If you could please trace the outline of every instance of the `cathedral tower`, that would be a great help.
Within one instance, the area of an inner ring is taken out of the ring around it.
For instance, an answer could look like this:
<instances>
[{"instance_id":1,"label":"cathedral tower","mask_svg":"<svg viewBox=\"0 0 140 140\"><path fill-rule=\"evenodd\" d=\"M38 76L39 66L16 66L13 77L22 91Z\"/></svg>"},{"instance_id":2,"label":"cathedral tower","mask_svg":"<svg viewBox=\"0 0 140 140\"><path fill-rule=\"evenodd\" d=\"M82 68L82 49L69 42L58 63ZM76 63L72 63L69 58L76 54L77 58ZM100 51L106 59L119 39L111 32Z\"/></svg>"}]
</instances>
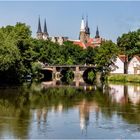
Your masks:
<instances>
[{"instance_id":1,"label":"cathedral tower","mask_svg":"<svg viewBox=\"0 0 140 140\"><path fill-rule=\"evenodd\" d=\"M39 16L38 22L38 26L37 35L37 39L43 39L43 35L41 27L40 18Z\"/></svg>"},{"instance_id":2,"label":"cathedral tower","mask_svg":"<svg viewBox=\"0 0 140 140\"><path fill-rule=\"evenodd\" d=\"M97 25L96 34L95 38L100 38L98 27Z\"/></svg>"},{"instance_id":3,"label":"cathedral tower","mask_svg":"<svg viewBox=\"0 0 140 140\"><path fill-rule=\"evenodd\" d=\"M49 38L49 35L47 31L46 19L45 18L44 25L44 30L43 35L43 39L46 40Z\"/></svg>"},{"instance_id":4,"label":"cathedral tower","mask_svg":"<svg viewBox=\"0 0 140 140\"><path fill-rule=\"evenodd\" d=\"M88 41L90 37L90 28L88 26L88 15L86 18L86 23L85 30L86 40Z\"/></svg>"},{"instance_id":5,"label":"cathedral tower","mask_svg":"<svg viewBox=\"0 0 140 140\"><path fill-rule=\"evenodd\" d=\"M79 38L81 42L85 43L86 41L85 27L84 19L83 16L81 22L80 33Z\"/></svg>"}]
</instances>

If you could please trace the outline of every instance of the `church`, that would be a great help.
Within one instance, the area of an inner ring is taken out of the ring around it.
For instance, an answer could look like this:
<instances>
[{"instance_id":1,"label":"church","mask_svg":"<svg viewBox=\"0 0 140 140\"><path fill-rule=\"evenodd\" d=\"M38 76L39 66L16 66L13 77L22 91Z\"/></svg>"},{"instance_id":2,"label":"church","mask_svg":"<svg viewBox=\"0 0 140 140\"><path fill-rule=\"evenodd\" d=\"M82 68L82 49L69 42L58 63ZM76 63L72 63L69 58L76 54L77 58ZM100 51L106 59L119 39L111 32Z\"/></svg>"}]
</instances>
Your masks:
<instances>
[{"instance_id":1,"label":"church","mask_svg":"<svg viewBox=\"0 0 140 140\"><path fill-rule=\"evenodd\" d=\"M100 37L98 27L97 25L96 34L94 38L91 38L90 35L90 29L88 25L88 17L86 17L86 21L85 22L83 16L81 22L79 37L79 40L73 40L73 43L80 46L85 49L90 46L91 47L95 48L96 47L100 46L102 43L102 42L106 41L104 39Z\"/></svg>"},{"instance_id":2,"label":"church","mask_svg":"<svg viewBox=\"0 0 140 140\"><path fill-rule=\"evenodd\" d=\"M82 17L80 29L79 38L78 40L72 40L67 37L60 36L58 37L54 36L50 37L47 30L46 19L44 21L44 30L42 33L40 18L39 16L38 23L37 35L37 39L49 40L48 39L55 43L57 43L61 45L62 45L64 41L70 41L74 43L72 44L78 45L84 49L85 49L90 46L91 47L95 48L96 47L100 46L105 40L104 39L100 37L98 27L97 25L96 34L94 38L92 38L90 36L90 29L88 25L88 19L86 16L86 20L85 22L83 17Z\"/></svg>"},{"instance_id":3,"label":"church","mask_svg":"<svg viewBox=\"0 0 140 140\"><path fill-rule=\"evenodd\" d=\"M54 36L50 37L47 30L46 19L44 21L44 31L42 32L41 24L40 19L40 18L39 16L38 23L37 35L36 38L39 39L46 40L50 40L55 43L57 43L61 45L63 44L63 42L68 40L68 37L57 36L59 37Z\"/></svg>"}]
</instances>

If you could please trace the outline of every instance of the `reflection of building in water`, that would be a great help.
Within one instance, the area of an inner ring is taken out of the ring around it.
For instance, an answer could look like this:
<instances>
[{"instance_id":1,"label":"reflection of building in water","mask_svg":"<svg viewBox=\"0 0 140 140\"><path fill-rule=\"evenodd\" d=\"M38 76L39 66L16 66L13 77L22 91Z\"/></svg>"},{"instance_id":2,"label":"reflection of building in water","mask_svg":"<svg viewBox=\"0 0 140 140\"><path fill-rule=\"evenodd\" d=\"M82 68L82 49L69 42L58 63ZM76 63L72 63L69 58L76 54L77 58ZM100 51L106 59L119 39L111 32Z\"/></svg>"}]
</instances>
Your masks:
<instances>
[{"instance_id":1,"label":"reflection of building in water","mask_svg":"<svg viewBox=\"0 0 140 140\"><path fill-rule=\"evenodd\" d=\"M126 97L127 93L126 94L127 90L127 87L123 85L113 85L111 84L109 85L110 89L109 93L112 99L112 101L114 101L118 103L121 103L122 104L127 102L127 95Z\"/></svg>"},{"instance_id":2,"label":"reflection of building in water","mask_svg":"<svg viewBox=\"0 0 140 140\"><path fill-rule=\"evenodd\" d=\"M37 109L36 114L36 116L38 124L40 124L42 122L46 122L47 120L47 114L48 110L45 108L41 108L43 109Z\"/></svg>"},{"instance_id":3,"label":"reflection of building in water","mask_svg":"<svg viewBox=\"0 0 140 140\"><path fill-rule=\"evenodd\" d=\"M43 108L37 109L36 110L35 114L36 112L35 116L36 114L37 126L37 131L35 132L39 133L43 131L41 130L46 130L47 128L47 115L48 111L44 106Z\"/></svg>"},{"instance_id":4,"label":"reflection of building in water","mask_svg":"<svg viewBox=\"0 0 140 140\"><path fill-rule=\"evenodd\" d=\"M59 112L59 113L63 112L63 106L60 102L57 106L52 106L51 108L51 112Z\"/></svg>"},{"instance_id":5,"label":"reflection of building in water","mask_svg":"<svg viewBox=\"0 0 140 140\"><path fill-rule=\"evenodd\" d=\"M112 98L112 101L114 101L118 103L121 103L123 101L124 95L124 86L122 85L109 85L110 89L109 95L110 94Z\"/></svg>"},{"instance_id":6,"label":"reflection of building in water","mask_svg":"<svg viewBox=\"0 0 140 140\"><path fill-rule=\"evenodd\" d=\"M128 88L128 96L130 100L133 104L137 104L140 103L140 86L133 86L129 85Z\"/></svg>"},{"instance_id":7,"label":"reflection of building in water","mask_svg":"<svg viewBox=\"0 0 140 140\"><path fill-rule=\"evenodd\" d=\"M80 121L80 127L83 132L84 128L86 131L87 127L88 123L89 125L89 108L88 103L84 100L83 100L79 107Z\"/></svg>"},{"instance_id":8,"label":"reflection of building in water","mask_svg":"<svg viewBox=\"0 0 140 140\"><path fill-rule=\"evenodd\" d=\"M90 114L91 111L95 111L96 113L96 117L98 117L99 109L99 108L96 102L92 101L93 102L86 101L85 98L82 102L81 101L79 105L78 108L79 106L79 111L80 123L80 127L82 131L83 134L84 130L86 131L87 134L87 128L89 124L89 120Z\"/></svg>"},{"instance_id":9,"label":"reflection of building in water","mask_svg":"<svg viewBox=\"0 0 140 140\"><path fill-rule=\"evenodd\" d=\"M63 106L60 102L59 105L57 107L57 111L61 113L63 110Z\"/></svg>"},{"instance_id":10,"label":"reflection of building in water","mask_svg":"<svg viewBox=\"0 0 140 140\"><path fill-rule=\"evenodd\" d=\"M140 103L140 86L128 85L130 86L122 85L113 85L111 84L109 85L110 89L109 93L112 98L112 101L114 101L118 103L122 103L120 104L128 102L128 100L134 104L136 104Z\"/></svg>"}]
</instances>

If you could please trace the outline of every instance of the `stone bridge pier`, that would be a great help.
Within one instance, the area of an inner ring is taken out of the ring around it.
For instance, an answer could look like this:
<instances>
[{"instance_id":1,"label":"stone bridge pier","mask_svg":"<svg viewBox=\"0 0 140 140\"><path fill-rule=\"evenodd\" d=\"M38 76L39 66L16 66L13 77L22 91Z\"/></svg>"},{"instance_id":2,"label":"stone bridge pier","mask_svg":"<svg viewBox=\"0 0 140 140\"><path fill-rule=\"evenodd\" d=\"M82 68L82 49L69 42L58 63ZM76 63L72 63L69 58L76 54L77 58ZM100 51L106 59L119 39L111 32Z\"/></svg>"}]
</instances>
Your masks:
<instances>
[{"instance_id":1,"label":"stone bridge pier","mask_svg":"<svg viewBox=\"0 0 140 140\"><path fill-rule=\"evenodd\" d=\"M79 66L76 66L74 72L73 70L74 75L74 79L79 79L83 76L84 70L81 70Z\"/></svg>"}]
</instances>

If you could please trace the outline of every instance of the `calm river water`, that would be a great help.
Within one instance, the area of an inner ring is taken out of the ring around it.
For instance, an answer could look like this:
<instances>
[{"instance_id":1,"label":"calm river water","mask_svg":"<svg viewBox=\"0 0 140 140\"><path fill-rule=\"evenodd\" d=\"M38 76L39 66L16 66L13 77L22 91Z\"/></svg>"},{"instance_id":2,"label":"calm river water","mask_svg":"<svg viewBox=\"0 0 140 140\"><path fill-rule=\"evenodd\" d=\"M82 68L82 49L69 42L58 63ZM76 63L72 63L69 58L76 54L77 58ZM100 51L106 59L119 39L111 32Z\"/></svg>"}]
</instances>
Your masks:
<instances>
[{"instance_id":1,"label":"calm river water","mask_svg":"<svg viewBox=\"0 0 140 140\"><path fill-rule=\"evenodd\" d=\"M124 139L131 138L129 139L140 138L140 85L126 85L114 84L95 86L79 86L81 87L68 86L50 87L44 83L38 84L32 83L34 84L25 84L20 87L1 87L0 90L0 139L9 139L13 138L26 139L45 139L50 138L57 139L55 138L65 139L69 138L76 139L94 138L95 139L99 138L114 139Z\"/></svg>"}]
</instances>

